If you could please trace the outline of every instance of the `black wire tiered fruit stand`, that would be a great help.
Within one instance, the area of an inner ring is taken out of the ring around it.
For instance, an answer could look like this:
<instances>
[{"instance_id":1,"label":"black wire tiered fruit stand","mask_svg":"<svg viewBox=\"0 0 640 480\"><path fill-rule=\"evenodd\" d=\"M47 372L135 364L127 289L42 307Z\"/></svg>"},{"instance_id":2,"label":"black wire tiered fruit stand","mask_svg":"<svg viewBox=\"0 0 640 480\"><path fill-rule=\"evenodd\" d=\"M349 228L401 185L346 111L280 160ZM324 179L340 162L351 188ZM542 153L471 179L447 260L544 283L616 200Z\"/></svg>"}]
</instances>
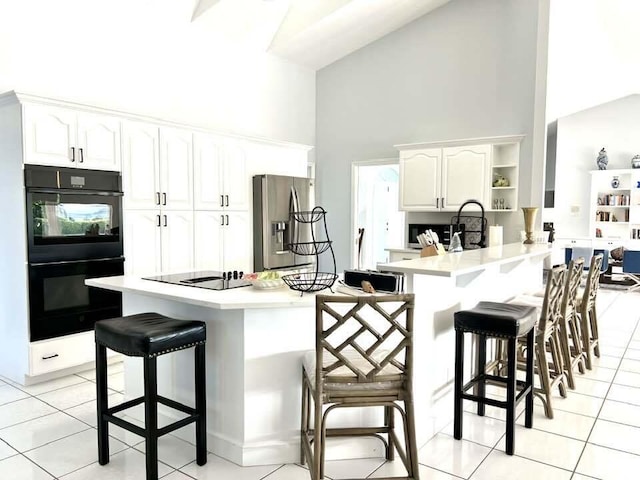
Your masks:
<instances>
[{"instance_id":1,"label":"black wire tiered fruit stand","mask_svg":"<svg viewBox=\"0 0 640 480\"><path fill-rule=\"evenodd\" d=\"M332 242L329 238L326 222L326 212L323 208L318 206L311 211L291 212L291 218L294 229L292 236L292 242L288 245L293 254L304 256L315 256L315 271L311 272L292 274L282 276L282 280L293 290L299 291L302 293L319 291L327 288L331 288L337 279L335 255L332 246ZM321 272L317 270L319 255L330 250L333 266L333 272ZM301 227L310 232L311 241L298 241L301 237ZM322 221L324 238L316 238L317 233L314 224L318 224Z\"/></svg>"}]
</instances>

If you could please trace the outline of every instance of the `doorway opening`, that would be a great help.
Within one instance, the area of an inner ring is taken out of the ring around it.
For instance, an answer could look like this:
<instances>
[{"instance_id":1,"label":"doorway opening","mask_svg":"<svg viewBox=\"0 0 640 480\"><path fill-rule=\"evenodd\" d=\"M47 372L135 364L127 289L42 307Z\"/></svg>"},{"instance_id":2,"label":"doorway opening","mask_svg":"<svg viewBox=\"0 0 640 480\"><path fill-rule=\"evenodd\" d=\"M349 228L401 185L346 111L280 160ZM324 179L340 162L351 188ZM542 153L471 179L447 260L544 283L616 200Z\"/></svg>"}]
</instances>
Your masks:
<instances>
[{"instance_id":1,"label":"doorway opening","mask_svg":"<svg viewBox=\"0 0 640 480\"><path fill-rule=\"evenodd\" d=\"M397 158L362 162L355 162L352 167L353 189L353 207L352 217L353 221L352 268L363 269L376 269L376 264L388 262L388 252L384 249L393 248L403 248L405 241L405 213L398 210L399 186L399 167Z\"/></svg>"}]
</instances>

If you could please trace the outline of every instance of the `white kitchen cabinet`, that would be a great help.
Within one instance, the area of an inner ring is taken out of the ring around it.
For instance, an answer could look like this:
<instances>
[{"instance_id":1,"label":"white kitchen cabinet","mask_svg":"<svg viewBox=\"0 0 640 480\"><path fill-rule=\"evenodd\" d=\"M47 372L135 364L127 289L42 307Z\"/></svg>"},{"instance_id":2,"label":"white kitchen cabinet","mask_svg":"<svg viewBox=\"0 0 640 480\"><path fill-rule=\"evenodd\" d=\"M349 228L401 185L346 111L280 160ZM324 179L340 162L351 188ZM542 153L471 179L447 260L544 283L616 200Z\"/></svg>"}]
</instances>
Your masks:
<instances>
[{"instance_id":1,"label":"white kitchen cabinet","mask_svg":"<svg viewBox=\"0 0 640 480\"><path fill-rule=\"evenodd\" d=\"M194 206L196 210L236 210L241 211L248 210L250 201L249 191L250 179L247 173L246 162L246 153L243 141L235 139L224 139L215 135L195 134L194 139L194 187L195 197Z\"/></svg>"},{"instance_id":2,"label":"white kitchen cabinet","mask_svg":"<svg viewBox=\"0 0 640 480\"><path fill-rule=\"evenodd\" d=\"M236 270L246 272L252 271L252 260L250 252L252 251L252 239L250 235L250 216L248 212L195 211L194 246L195 264L196 270L210 270L219 271Z\"/></svg>"},{"instance_id":3,"label":"white kitchen cabinet","mask_svg":"<svg viewBox=\"0 0 640 480\"><path fill-rule=\"evenodd\" d=\"M161 214L158 210L130 210L125 212L125 233L124 237L125 261L125 270L127 274L142 275L150 275L161 272L186 271L193 269L193 211L169 211Z\"/></svg>"},{"instance_id":4,"label":"white kitchen cabinet","mask_svg":"<svg viewBox=\"0 0 640 480\"><path fill-rule=\"evenodd\" d=\"M121 121L115 117L78 111L57 107L25 104L24 109L24 118L23 122L25 143L24 162L32 164L121 171Z\"/></svg>"},{"instance_id":5,"label":"white kitchen cabinet","mask_svg":"<svg viewBox=\"0 0 640 480\"><path fill-rule=\"evenodd\" d=\"M395 145L399 149L400 169L400 182L399 209L406 211L457 211L465 201L473 199L483 203L486 211L516 211L518 196L517 190L518 180L519 146L524 136L518 135L459 140L447 142L436 142ZM508 186L493 186L493 181L500 175L506 178Z\"/></svg>"},{"instance_id":6,"label":"white kitchen cabinet","mask_svg":"<svg viewBox=\"0 0 640 480\"><path fill-rule=\"evenodd\" d=\"M440 210L441 185L442 149L423 149L421 150L409 150L400 152L400 210Z\"/></svg>"},{"instance_id":7,"label":"white kitchen cabinet","mask_svg":"<svg viewBox=\"0 0 640 480\"><path fill-rule=\"evenodd\" d=\"M491 149L489 145L484 146L417 149L413 149L400 152L400 209L408 211L440 211L457 210L466 200L473 199L484 202L487 196Z\"/></svg>"},{"instance_id":8,"label":"white kitchen cabinet","mask_svg":"<svg viewBox=\"0 0 640 480\"><path fill-rule=\"evenodd\" d=\"M126 193L124 203L126 209L145 209L160 208L164 211L169 210L189 210L193 208L193 150L192 133L188 130L160 127L154 125L135 122L129 122L124 129L124 165L123 178Z\"/></svg>"},{"instance_id":9,"label":"white kitchen cabinet","mask_svg":"<svg viewBox=\"0 0 640 480\"><path fill-rule=\"evenodd\" d=\"M488 199L488 192L490 179L491 145L478 145L476 146L450 147L442 149L442 183L441 208L445 210L457 210L465 201L473 199L485 204Z\"/></svg>"}]
</instances>

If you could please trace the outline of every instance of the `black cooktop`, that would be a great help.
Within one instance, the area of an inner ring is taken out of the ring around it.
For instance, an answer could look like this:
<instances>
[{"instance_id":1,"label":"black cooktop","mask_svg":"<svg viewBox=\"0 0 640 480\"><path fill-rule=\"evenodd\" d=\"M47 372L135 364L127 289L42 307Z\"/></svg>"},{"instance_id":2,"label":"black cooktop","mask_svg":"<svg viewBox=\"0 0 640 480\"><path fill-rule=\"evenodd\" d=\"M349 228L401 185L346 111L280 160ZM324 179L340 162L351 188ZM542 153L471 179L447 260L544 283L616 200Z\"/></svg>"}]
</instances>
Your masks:
<instances>
[{"instance_id":1,"label":"black cooktop","mask_svg":"<svg viewBox=\"0 0 640 480\"><path fill-rule=\"evenodd\" d=\"M214 290L224 290L234 288L243 287L251 285L249 281L242 279L242 272L232 271L227 272L205 271L199 271L195 272L191 272L171 274L143 278L143 279L178 285L188 286Z\"/></svg>"}]
</instances>

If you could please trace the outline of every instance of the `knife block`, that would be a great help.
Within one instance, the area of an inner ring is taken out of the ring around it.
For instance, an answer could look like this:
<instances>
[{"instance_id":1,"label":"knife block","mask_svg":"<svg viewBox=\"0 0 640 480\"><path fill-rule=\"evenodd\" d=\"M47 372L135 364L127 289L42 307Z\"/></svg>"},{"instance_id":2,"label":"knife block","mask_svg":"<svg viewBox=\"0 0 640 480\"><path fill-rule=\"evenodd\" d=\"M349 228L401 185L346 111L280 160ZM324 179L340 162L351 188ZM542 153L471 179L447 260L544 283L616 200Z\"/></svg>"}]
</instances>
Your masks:
<instances>
[{"instance_id":1,"label":"knife block","mask_svg":"<svg viewBox=\"0 0 640 480\"><path fill-rule=\"evenodd\" d=\"M430 245L423 247L421 251L420 252L420 257L428 257L433 256L442 255L446 253L442 244L438 243L437 245Z\"/></svg>"}]
</instances>

